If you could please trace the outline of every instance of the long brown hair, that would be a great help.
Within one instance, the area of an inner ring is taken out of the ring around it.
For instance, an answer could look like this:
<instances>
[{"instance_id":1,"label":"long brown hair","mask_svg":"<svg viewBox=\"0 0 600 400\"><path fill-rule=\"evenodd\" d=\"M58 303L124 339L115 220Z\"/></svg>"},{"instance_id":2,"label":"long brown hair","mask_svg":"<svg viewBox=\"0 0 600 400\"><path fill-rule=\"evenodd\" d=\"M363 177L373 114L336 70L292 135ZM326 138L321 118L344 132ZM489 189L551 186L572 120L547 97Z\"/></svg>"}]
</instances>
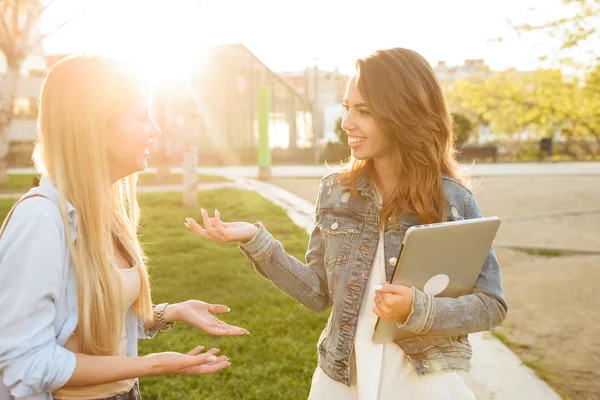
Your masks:
<instances>
[{"instance_id":1,"label":"long brown hair","mask_svg":"<svg viewBox=\"0 0 600 400\"><path fill-rule=\"evenodd\" d=\"M385 221L388 217L397 218L404 212L416 212L425 223L441 222L446 218L446 201L442 188L441 173L464 184L466 179L460 174L455 155L453 125L444 94L433 70L427 61L414 51L402 47L385 50L380 50L367 57L358 59L356 63L356 85L378 124L392 144L395 163L395 188L393 194L383 205L381 220ZM365 177L373 184L377 185L374 175L373 160L359 160L351 158L340 176L340 183L347 185L357 194L360 181Z\"/></svg>"}]
</instances>

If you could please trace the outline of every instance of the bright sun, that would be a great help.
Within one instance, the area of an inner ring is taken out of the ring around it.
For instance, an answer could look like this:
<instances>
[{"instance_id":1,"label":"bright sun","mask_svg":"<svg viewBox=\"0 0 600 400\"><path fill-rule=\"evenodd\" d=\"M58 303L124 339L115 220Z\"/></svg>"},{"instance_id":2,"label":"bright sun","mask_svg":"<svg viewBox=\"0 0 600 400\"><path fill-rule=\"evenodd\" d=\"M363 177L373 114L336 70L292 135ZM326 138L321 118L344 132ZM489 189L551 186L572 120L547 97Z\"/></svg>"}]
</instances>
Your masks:
<instances>
[{"instance_id":1,"label":"bright sun","mask_svg":"<svg viewBox=\"0 0 600 400\"><path fill-rule=\"evenodd\" d=\"M95 25L105 24L106 28L97 36L98 40L95 44L95 52L117 58L136 69L154 83L161 83L182 78L189 72L192 66L204 52L206 47L206 32L203 28L201 7L199 0L175 0L169 1L145 0L104 0L102 5L89 11L87 19Z\"/></svg>"}]
</instances>

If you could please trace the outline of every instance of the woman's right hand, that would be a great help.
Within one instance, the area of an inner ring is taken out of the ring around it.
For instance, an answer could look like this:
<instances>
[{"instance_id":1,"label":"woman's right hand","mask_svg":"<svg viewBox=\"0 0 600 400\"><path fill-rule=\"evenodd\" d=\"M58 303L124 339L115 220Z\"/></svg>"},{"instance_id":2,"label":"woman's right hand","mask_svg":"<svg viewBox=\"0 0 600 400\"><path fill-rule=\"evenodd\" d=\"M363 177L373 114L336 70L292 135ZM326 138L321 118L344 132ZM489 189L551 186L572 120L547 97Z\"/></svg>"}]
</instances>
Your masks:
<instances>
[{"instance_id":1,"label":"woman's right hand","mask_svg":"<svg viewBox=\"0 0 600 400\"><path fill-rule=\"evenodd\" d=\"M201 236L212 240L224 243L229 242L247 242L253 239L259 230L255 225L245 222L221 222L219 210L215 210L215 218L210 218L206 210L201 209L204 224L204 228L200 225L192 218L186 218L186 226Z\"/></svg>"},{"instance_id":2,"label":"woman's right hand","mask_svg":"<svg viewBox=\"0 0 600 400\"><path fill-rule=\"evenodd\" d=\"M220 351L217 349L212 349L204 353L200 354L204 346L199 346L186 354L174 352L164 352L148 355L143 357L149 363L150 367L147 376L172 375L191 375L208 374L219 371L231 365L226 356L215 356Z\"/></svg>"}]
</instances>

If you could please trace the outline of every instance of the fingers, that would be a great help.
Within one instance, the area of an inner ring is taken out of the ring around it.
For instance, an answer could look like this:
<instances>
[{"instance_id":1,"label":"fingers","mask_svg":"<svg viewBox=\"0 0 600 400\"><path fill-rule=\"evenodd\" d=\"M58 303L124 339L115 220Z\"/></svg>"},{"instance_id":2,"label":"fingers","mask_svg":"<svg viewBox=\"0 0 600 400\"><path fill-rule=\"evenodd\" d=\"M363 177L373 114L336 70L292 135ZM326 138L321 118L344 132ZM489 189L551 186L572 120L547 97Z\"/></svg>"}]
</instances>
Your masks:
<instances>
[{"instance_id":1,"label":"fingers","mask_svg":"<svg viewBox=\"0 0 600 400\"><path fill-rule=\"evenodd\" d=\"M222 223L218 223L215 218L209 218L206 210L202 209L201 211L202 213L204 228L199 224L192 218L186 218L186 222L185 225L193 231L203 237L214 240L225 242L226 238L222 232L222 229L227 225ZM218 229L214 228L218 225Z\"/></svg>"},{"instance_id":2,"label":"fingers","mask_svg":"<svg viewBox=\"0 0 600 400\"><path fill-rule=\"evenodd\" d=\"M201 236L209 238L207 234L205 229L201 226L192 218L186 218L186 222L185 225L193 231Z\"/></svg>"},{"instance_id":3,"label":"fingers","mask_svg":"<svg viewBox=\"0 0 600 400\"><path fill-rule=\"evenodd\" d=\"M201 352L204 348L204 346L198 346L192 350L191 351L186 354L188 355L195 356L201 353Z\"/></svg>"},{"instance_id":4,"label":"fingers","mask_svg":"<svg viewBox=\"0 0 600 400\"><path fill-rule=\"evenodd\" d=\"M216 227L218 228L222 227L221 226L220 212L217 210L215 210L215 215L214 222Z\"/></svg>"},{"instance_id":5,"label":"fingers","mask_svg":"<svg viewBox=\"0 0 600 400\"><path fill-rule=\"evenodd\" d=\"M208 374L212 373L217 372L231 365L231 363L227 357L221 356L216 359L216 360L209 364L205 364L187 368L185 372L189 375Z\"/></svg>"},{"instance_id":6,"label":"fingers","mask_svg":"<svg viewBox=\"0 0 600 400\"><path fill-rule=\"evenodd\" d=\"M230 308L224 305L216 304L211 304L208 306L209 312L219 314L226 313L230 312Z\"/></svg>"},{"instance_id":7,"label":"fingers","mask_svg":"<svg viewBox=\"0 0 600 400\"><path fill-rule=\"evenodd\" d=\"M204 226L206 231L209 231L214 228L213 227L210 221L208 214L206 210L202 208L201 210L201 214L203 219Z\"/></svg>"},{"instance_id":8,"label":"fingers","mask_svg":"<svg viewBox=\"0 0 600 400\"><path fill-rule=\"evenodd\" d=\"M383 318L382 314L378 307L376 307L378 306L374 307L373 311L379 318Z\"/></svg>"},{"instance_id":9,"label":"fingers","mask_svg":"<svg viewBox=\"0 0 600 400\"><path fill-rule=\"evenodd\" d=\"M208 213L205 209L201 209L201 211L206 232L213 237L221 240L222 241L226 241L226 239L221 230L222 229L219 223L215 225L219 227L218 229L213 226L213 223L217 221L216 217L211 224L211 219L209 218Z\"/></svg>"},{"instance_id":10,"label":"fingers","mask_svg":"<svg viewBox=\"0 0 600 400\"><path fill-rule=\"evenodd\" d=\"M228 336L239 335L250 334L247 330L243 328L230 325L223 322L219 320L216 325L214 325L208 329L205 329L205 331L213 335L218 336Z\"/></svg>"},{"instance_id":11,"label":"fingers","mask_svg":"<svg viewBox=\"0 0 600 400\"><path fill-rule=\"evenodd\" d=\"M381 296L382 293L386 293L400 295L406 295L410 293L412 293L412 289L408 287L402 285L386 284L380 284L382 285L377 285L375 288L379 295Z\"/></svg>"}]
</instances>

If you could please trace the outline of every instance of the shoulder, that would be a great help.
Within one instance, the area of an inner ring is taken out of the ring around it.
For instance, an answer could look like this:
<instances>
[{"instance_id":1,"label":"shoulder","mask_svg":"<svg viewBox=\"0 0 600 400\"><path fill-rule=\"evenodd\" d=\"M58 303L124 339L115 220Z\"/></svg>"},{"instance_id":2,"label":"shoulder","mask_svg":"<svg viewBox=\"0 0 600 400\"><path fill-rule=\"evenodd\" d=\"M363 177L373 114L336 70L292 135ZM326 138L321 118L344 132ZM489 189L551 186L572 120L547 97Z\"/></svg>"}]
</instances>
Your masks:
<instances>
[{"instance_id":1,"label":"shoulder","mask_svg":"<svg viewBox=\"0 0 600 400\"><path fill-rule=\"evenodd\" d=\"M335 170L337 171L333 171L326 175L321 179L321 185L335 185L339 184L339 181L342 176L343 172L344 171L339 171Z\"/></svg>"},{"instance_id":2,"label":"shoulder","mask_svg":"<svg viewBox=\"0 0 600 400\"><path fill-rule=\"evenodd\" d=\"M463 202L468 199L473 197L473 194L470 189L466 184L461 182L446 175L442 175L442 186L444 193L446 197L449 201L458 203Z\"/></svg>"},{"instance_id":3,"label":"shoulder","mask_svg":"<svg viewBox=\"0 0 600 400\"><path fill-rule=\"evenodd\" d=\"M344 173L341 171L333 171L321 179L319 189L317 202L321 203L321 201L326 199L339 192L343 192L348 188L340 183L340 179Z\"/></svg>"},{"instance_id":4,"label":"shoulder","mask_svg":"<svg viewBox=\"0 0 600 400\"><path fill-rule=\"evenodd\" d=\"M39 196L23 199L16 207L6 227L5 235L9 237L18 231L23 233L34 234L31 236L38 236L42 233L54 233L61 234L63 230L63 224L60 212L54 201L46 197Z\"/></svg>"}]
</instances>

